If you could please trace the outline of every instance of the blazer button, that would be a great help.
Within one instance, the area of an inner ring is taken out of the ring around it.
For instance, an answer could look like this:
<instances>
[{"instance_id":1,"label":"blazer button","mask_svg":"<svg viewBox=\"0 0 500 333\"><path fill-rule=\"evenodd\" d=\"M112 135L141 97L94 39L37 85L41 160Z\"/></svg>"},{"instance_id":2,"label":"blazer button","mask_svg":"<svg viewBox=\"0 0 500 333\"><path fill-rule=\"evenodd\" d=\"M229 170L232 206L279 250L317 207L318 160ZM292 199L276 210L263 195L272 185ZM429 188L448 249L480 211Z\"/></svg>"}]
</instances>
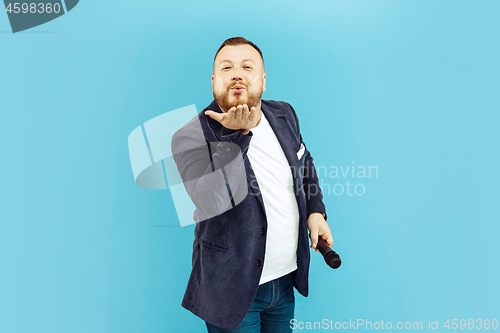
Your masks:
<instances>
[{"instance_id":1,"label":"blazer button","mask_svg":"<svg viewBox=\"0 0 500 333\"><path fill-rule=\"evenodd\" d=\"M265 235L266 233L266 229L265 228L261 228L260 232L261 232L262 235Z\"/></svg>"},{"instance_id":2,"label":"blazer button","mask_svg":"<svg viewBox=\"0 0 500 333\"><path fill-rule=\"evenodd\" d=\"M261 260L257 260L256 264L259 268L262 264L262 261Z\"/></svg>"}]
</instances>

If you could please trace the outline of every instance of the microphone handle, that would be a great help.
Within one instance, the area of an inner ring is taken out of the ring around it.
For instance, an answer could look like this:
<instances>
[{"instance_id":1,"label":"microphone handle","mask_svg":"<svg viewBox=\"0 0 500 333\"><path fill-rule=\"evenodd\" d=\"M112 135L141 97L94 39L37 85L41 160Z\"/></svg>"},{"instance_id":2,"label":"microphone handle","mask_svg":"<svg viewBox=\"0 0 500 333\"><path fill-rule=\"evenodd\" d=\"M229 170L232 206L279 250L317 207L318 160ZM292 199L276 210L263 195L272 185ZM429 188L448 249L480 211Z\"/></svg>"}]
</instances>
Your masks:
<instances>
[{"instance_id":1,"label":"microphone handle","mask_svg":"<svg viewBox=\"0 0 500 333\"><path fill-rule=\"evenodd\" d=\"M323 256L325 260L326 263L331 267L335 269L339 267L341 264L341 260L338 254L329 247L324 239L319 235L318 236L318 241L317 248Z\"/></svg>"},{"instance_id":2,"label":"microphone handle","mask_svg":"<svg viewBox=\"0 0 500 333\"><path fill-rule=\"evenodd\" d=\"M328 251L332 251L330 247L329 247L324 239L319 235L318 234L318 239L317 248L324 257L328 252Z\"/></svg>"}]
</instances>

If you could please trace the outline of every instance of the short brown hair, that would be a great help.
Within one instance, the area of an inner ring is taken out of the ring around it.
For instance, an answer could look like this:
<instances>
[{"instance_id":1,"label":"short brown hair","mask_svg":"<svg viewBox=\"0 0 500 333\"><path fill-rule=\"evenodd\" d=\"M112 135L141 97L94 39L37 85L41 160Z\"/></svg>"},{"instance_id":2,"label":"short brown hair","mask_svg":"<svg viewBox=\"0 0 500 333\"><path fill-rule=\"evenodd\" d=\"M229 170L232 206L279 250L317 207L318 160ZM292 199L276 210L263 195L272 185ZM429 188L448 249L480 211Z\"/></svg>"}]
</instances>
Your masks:
<instances>
[{"instance_id":1,"label":"short brown hair","mask_svg":"<svg viewBox=\"0 0 500 333\"><path fill-rule=\"evenodd\" d=\"M217 51L214 57L214 63L215 65L215 60L218 54L223 47L228 46L235 46L240 45L247 44L251 46L255 49L257 50L261 57L264 64L264 61L263 56L261 51L255 44L243 37L231 37L233 38L226 39Z\"/></svg>"}]
</instances>

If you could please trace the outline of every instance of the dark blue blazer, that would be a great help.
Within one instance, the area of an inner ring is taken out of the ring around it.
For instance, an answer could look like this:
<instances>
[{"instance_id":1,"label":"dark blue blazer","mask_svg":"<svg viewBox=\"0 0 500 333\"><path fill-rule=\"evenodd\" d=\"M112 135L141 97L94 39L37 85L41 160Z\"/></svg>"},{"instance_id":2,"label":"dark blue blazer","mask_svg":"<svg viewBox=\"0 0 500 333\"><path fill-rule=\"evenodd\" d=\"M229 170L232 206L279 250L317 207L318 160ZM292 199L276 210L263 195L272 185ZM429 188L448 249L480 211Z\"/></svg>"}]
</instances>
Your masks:
<instances>
[{"instance_id":1,"label":"dark blue blazer","mask_svg":"<svg viewBox=\"0 0 500 333\"><path fill-rule=\"evenodd\" d=\"M240 149L246 175L244 182L246 196L230 209L214 217L209 217L195 225L192 261L192 270L182 303L182 306L212 325L228 329L236 327L247 313L256 295L263 266L265 252L267 223L264 204L251 166L246 154L253 134L244 135L238 130L230 130L203 113L207 110L222 112L215 101L197 115L206 143L204 152L194 150L174 154L174 159L183 181L198 178L209 163L209 169L213 170L219 167L213 164L226 163L235 156L229 145L236 144ZM316 212L326 214L312 157L306 148L300 159L297 154L303 144L297 116L290 104L278 101L262 101L261 108L277 137L292 170L293 183L299 212L299 226L297 256L298 269L293 273L294 286L302 296L308 296L308 274L310 258L307 219L311 213ZM173 137L172 146L191 140L193 131L182 128ZM194 202L196 194L192 188L186 188ZM205 199L218 196L205 191L202 195ZM197 203L195 216L201 217Z\"/></svg>"}]
</instances>

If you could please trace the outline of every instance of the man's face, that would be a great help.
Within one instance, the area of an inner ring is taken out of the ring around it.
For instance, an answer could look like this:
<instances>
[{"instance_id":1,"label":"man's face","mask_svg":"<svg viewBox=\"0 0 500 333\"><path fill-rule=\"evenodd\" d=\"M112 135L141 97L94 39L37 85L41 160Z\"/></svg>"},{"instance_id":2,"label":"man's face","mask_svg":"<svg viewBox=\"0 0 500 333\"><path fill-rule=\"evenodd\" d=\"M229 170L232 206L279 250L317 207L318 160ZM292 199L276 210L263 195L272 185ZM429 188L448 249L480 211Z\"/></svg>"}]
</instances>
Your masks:
<instances>
[{"instance_id":1,"label":"man's face","mask_svg":"<svg viewBox=\"0 0 500 333\"><path fill-rule=\"evenodd\" d=\"M262 94L265 90L266 76L264 69L263 61L258 51L248 44L233 46L226 46L221 49L216 58L214 64L214 73L212 76L212 89L215 100L223 112L227 112L231 107L246 103L249 108L255 107L259 108Z\"/></svg>"}]
</instances>

